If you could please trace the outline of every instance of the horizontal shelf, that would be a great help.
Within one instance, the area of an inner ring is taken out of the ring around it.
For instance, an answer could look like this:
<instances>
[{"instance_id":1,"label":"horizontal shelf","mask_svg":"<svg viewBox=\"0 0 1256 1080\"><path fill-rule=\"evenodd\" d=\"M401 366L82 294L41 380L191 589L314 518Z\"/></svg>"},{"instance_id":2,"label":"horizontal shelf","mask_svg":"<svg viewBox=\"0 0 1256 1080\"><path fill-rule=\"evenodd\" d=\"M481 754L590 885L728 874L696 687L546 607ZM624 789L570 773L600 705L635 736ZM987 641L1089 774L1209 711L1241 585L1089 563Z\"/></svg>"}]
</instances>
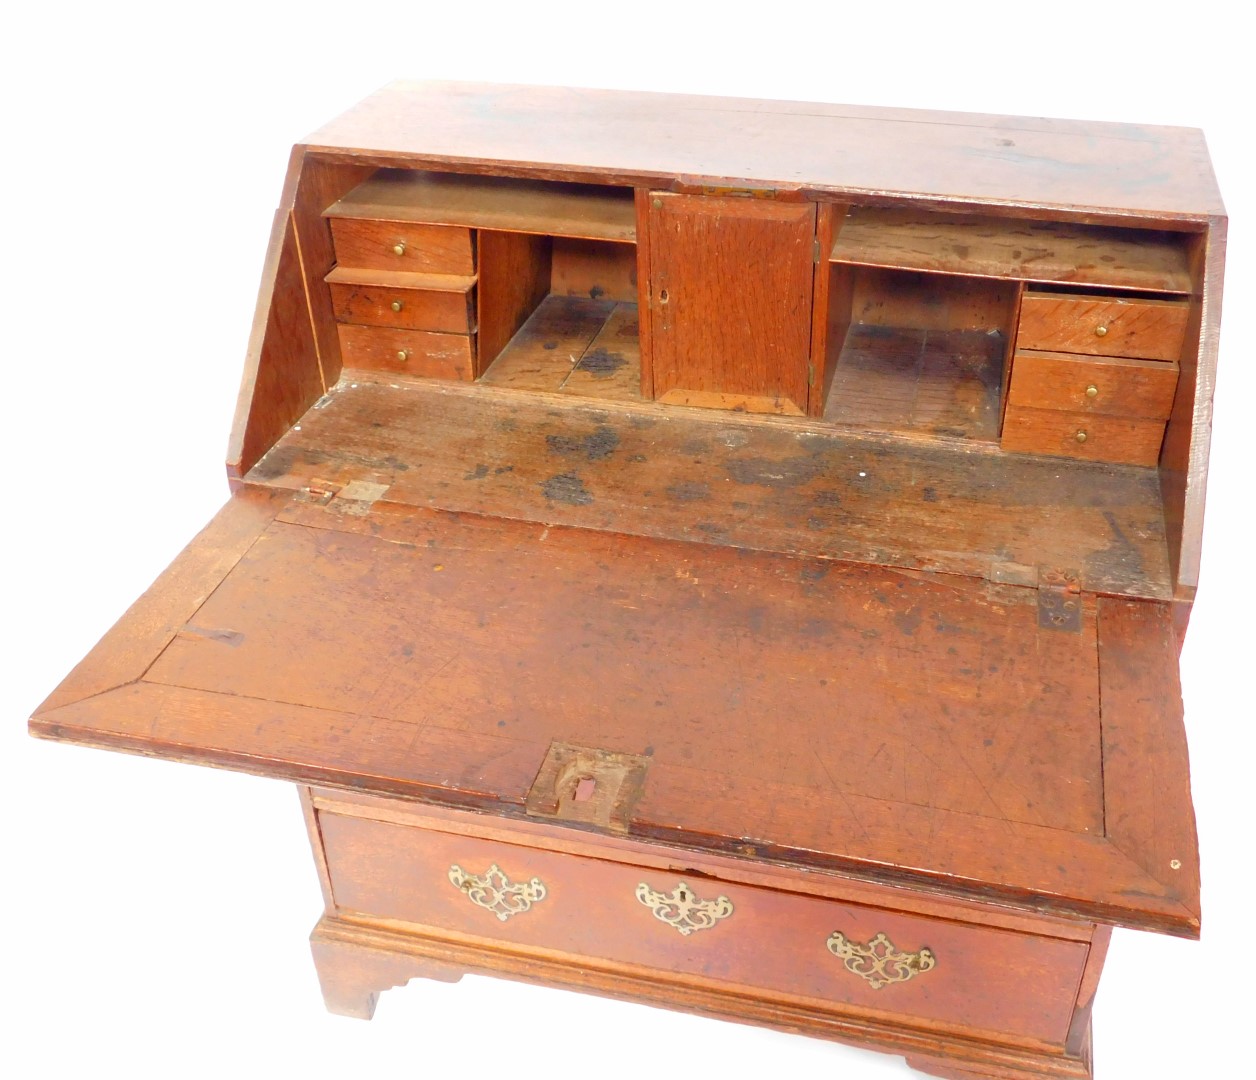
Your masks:
<instances>
[{"instance_id":1,"label":"horizontal shelf","mask_svg":"<svg viewBox=\"0 0 1256 1080\"><path fill-rule=\"evenodd\" d=\"M413 222L630 243L636 240L634 199L632 189L583 184L526 180L514 178L400 170L381 170L325 211L325 216Z\"/></svg>"},{"instance_id":2,"label":"horizontal shelf","mask_svg":"<svg viewBox=\"0 0 1256 1080\"><path fill-rule=\"evenodd\" d=\"M833 262L973 276L1179 294L1192 293L1185 238L1182 234L1026 220L954 215L898 209L852 208L834 241L829 260Z\"/></svg>"},{"instance_id":3,"label":"horizontal shelf","mask_svg":"<svg viewBox=\"0 0 1256 1080\"><path fill-rule=\"evenodd\" d=\"M364 286L374 286L442 292L466 293L476 284L477 276L420 273L341 267L337 266L324 277L325 283Z\"/></svg>"}]
</instances>

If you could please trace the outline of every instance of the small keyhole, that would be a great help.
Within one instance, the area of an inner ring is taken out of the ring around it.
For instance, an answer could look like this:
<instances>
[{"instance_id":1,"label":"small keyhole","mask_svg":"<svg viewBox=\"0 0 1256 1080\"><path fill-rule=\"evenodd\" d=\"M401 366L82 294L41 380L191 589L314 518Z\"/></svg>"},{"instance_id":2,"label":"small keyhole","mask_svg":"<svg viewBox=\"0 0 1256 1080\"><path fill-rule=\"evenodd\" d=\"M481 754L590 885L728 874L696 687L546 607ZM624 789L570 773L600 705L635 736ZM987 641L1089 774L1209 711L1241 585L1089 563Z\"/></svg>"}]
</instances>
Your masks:
<instances>
[{"instance_id":1,"label":"small keyhole","mask_svg":"<svg viewBox=\"0 0 1256 1080\"><path fill-rule=\"evenodd\" d=\"M578 802L583 802L588 801L593 797L596 787L596 780L591 777L581 777L577 782L573 795L573 801Z\"/></svg>"},{"instance_id":2,"label":"small keyhole","mask_svg":"<svg viewBox=\"0 0 1256 1080\"><path fill-rule=\"evenodd\" d=\"M667 303L669 299L669 294L667 289L661 289L659 296L660 303Z\"/></svg>"}]
</instances>

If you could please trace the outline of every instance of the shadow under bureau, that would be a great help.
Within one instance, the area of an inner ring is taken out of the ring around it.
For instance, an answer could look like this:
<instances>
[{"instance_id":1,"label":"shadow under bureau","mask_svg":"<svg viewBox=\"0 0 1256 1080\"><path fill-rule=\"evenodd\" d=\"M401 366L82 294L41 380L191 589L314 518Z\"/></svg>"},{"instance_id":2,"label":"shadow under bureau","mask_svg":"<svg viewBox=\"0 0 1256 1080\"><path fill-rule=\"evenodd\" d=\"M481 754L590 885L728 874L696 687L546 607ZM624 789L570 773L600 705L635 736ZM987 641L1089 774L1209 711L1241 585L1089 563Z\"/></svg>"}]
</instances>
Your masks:
<instances>
[{"instance_id":1,"label":"shadow under bureau","mask_svg":"<svg viewBox=\"0 0 1256 1080\"><path fill-rule=\"evenodd\" d=\"M1196 589L1224 252L1225 217L1200 133L1181 129L559 89L399 83L379 92L295 148L274 228L228 457L231 500L34 715L37 736L256 772L298 785L327 903L311 943L329 1009L369 1017L379 992L409 979L489 972L819 1035L904 1055L923 1072L954 1078L1090 1077L1090 1012L1113 925L1196 937L1200 886L1176 659Z\"/></svg>"}]
</instances>

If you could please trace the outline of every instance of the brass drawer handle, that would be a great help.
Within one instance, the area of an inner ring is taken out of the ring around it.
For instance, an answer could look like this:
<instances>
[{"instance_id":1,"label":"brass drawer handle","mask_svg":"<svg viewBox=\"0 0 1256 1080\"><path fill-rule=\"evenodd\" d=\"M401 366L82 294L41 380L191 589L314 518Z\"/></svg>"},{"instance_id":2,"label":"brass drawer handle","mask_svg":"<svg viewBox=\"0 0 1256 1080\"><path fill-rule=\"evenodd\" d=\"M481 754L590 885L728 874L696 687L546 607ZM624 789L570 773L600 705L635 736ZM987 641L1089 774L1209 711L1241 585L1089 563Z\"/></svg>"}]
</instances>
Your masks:
<instances>
[{"instance_id":1,"label":"brass drawer handle","mask_svg":"<svg viewBox=\"0 0 1256 1080\"><path fill-rule=\"evenodd\" d=\"M399 242L392 246L392 251L395 255L400 256L404 255L406 248L404 241L403 242Z\"/></svg>"},{"instance_id":2,"label":"brass drawer handle","mask_svg":"<svg viewBox=\"0 0 1256 1080\"><path fill-rule=\"evenodd\" d=\"M1089 437L1085 430L1078 430L1075 434L1074 438L1079 443L1085 443Z\"/></svg>"},{"instance_id":3,"label":"brass drawer handle","mask_svg":"<svg viewBox=\"0 0 1256 1080\"><path fill-rule=\"evenodd\" d=\"M494 862L483 875L469 875L457 864L450 865L447 877L455 887L463 891L472 903L493 913L499 921L505 921L513 915L528 911L533 904L545 899L548 891L540 879L535 877L526 883L512 884Z\"/></svg>"},{"instance_id":4,"label":"brass drawer handle","mask_svg":"<svg viewBox=\"0 0 1256 1080\"><path fill-rule=\"evenodd\" d=\"M1099 390L1096 384L1091 384L1086 387L1085 392L1086 397L1092 399L1097 398Z\"/></svg>"},{"instance_id":5,"label":"brass drawer handle","mask_svg":"<svg viewBox=\"0 0 1256 1080\"><path fill-rule=\"evenodd\" d=\"M827 941L827 948L842 961L848 971L865 979L874 990L893 983L904 982L933 969L938 961L927 947L913 953L900 953L884 933L878 933L866 946L852 942L839 932L834 932Z\"/></svg>"},{"instance_id":6,"label":"brass drawer handle","mask_svg":"<svg viewBox=\"0 0 1256 1080\"><path fill-rule=\"evenodd\" d=\"M714 927L718 921L731 916L734 910L732 902L725 896L721 895L714 900L700 900L683 880L669 895L651 889L646 882L639 883L634 893L640 902L651 910L656 918L673 927L684 937L696 931Z\"/></svg>"},{"instance_id":7,"label":"brass drawer handle","mask_svg":"<svg viewBox=\"0 0 1256 1080\"><path fill-rule=\"evenodd\" d=\"M390 305L392 312L398 312L402 311L403 307L403 302L399 300L393 300Z\"/></svg>"},{"instance_id":8,"label":"brass drawer handle","mask_svg":"<svg viewBox=\"0 0 1256 1080\"><path fill-rule=\"evenodd\" d=\"M1102 337L1107 335L1109 329L1107 325L1101 324L1095 328L1095 336Z\"/></svg>"},{"instance_id":9,"label":"brass drawer handle","mask_svg":"<svg viewBox=\"0 0 1256 1080\"><path fill-rule=\"evenodd\" d=\"M407 349L402 349L397 351L397 359L403 362L407 361L409 357L409 353Z\"/></svg>"}]
</instances>

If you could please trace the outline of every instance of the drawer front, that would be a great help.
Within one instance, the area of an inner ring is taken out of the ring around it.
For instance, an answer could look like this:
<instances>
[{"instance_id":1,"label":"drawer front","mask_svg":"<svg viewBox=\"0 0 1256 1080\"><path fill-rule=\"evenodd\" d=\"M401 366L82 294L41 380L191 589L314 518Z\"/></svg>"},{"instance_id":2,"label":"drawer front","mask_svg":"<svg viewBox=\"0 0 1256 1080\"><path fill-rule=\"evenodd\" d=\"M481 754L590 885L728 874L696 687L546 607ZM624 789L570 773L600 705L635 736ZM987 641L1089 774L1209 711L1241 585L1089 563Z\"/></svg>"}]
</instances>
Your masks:
<instances>
[{"instance_id":1,"label":"drawer front","mask_svg":"<svg viewBox=\"0 0 1256 1080\"><path fill-rule=\"evenodd\" d=\"M461 334L468 334L474 330L474 288L463 291L399 288L382 285L334 283L330 285L334 312L338 321L397 328Z\"/></svg>"},{"instance_id":2,"label":"drawer front","mask_svg":"<svg viewBox=\"0 0 1256 1080\"><path fill-rule=\"evenodd\" d=\"M1033 291L1027 291L1022 300L1016 348L1171 361L1179 360L1189 307L1185 301L1096 297Z\"/></svg>"},{"instance_id":3,"label":"drawer front","mask_svg":"<svg viewBox=\"0 0 1256 1080\"><path fill-rule=\"evenodd\" d=\"M1086 358L1062 353L1022 351L1015 354L1008 401L1011 406L1160 420L1166 420L1170 413L1178 376L1178 364L1113 357Z\"/></svg>"},{"instance_id":4,"label":"drawer front","mask_svg":"<svg viewBox=\"0 0 1256 1080\"><path fill-rule=\"evenodd\" d=\"M343 363L347 367L469 382L473 377L473 339L468 335L339 323L338 328Z\"/></svg>"},{"instance_id":5,"label":"drawer front","mask_svg":"<svg viewBox=\"0 0 1256 1080\"><path fill-rule=\"evenodd\" d=\"M474 240L470 229L456 227L361 219L333 218L330 221L337 263L346 267L395 271L471 275L475 270Z\"/></svg>"},{"instance_id":6,"label":"drawer front","mask_svg":"<svg viewBox=\"0 0 1256 1080\"><path fill-rule=\"evenodd\" d=\"M1083 942L1036 936L688 875L322 812L319 820L336 907L345 912L403 921L443 932L595 961L632 965L771 993L789 999L895 1019L1011 1033L1030 1041L1061 1045L1065 1039L1088 946Z\"/></svg>"},{"instance_id":7,"label":"drawer front","mask_svg":"<svg viewBox=\"0 0 1256 1080\"><path fill-rule=\"evenodd\" d=\"M1152 466L1157 464L1165 426L1164 421L1109 416L1022 407L1009 404L1005 415L1001 446L1006 450L1124 464Z\"/></svg>"}]
</instances>

